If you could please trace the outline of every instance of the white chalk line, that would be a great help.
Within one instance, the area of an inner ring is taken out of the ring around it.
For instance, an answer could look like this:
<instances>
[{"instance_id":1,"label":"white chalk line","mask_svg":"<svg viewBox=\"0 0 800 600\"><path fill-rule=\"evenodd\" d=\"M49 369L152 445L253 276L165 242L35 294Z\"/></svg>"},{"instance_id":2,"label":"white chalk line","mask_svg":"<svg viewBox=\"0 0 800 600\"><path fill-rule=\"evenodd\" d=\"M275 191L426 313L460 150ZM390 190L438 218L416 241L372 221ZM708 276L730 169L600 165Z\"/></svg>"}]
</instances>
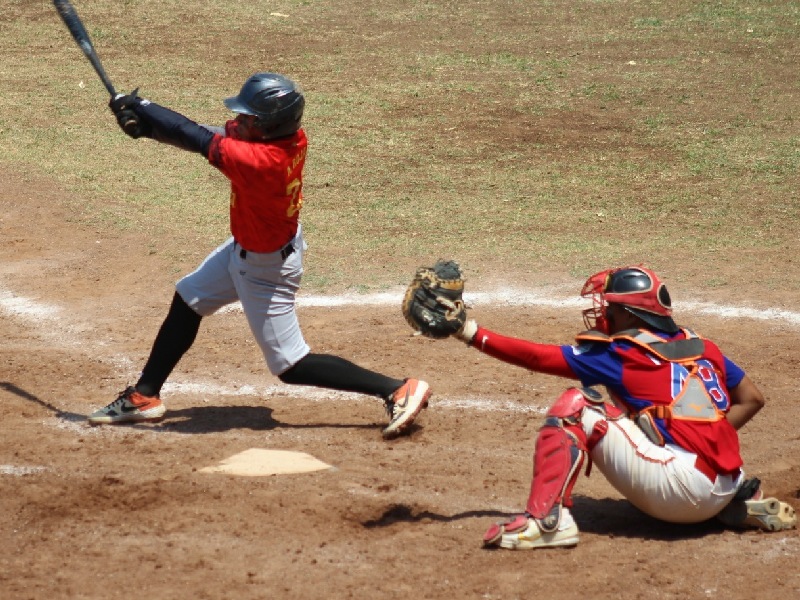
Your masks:
<instances>
[{"instance_id":1,"label":"white chalk line","mask_svg":"<svg viewBox=\"0 0 800 600\"><path fill-rule=\"evenodd\" d=\"M33 325L41 336L62 347L80 348L83 352L97 358L98 350L106 345L105 341L94 339L90 342L80 336L78 327L63 322L68 311L59 305L44 303L17 294L0 286L0 312ZM301 386L272 385L259 387L250 385L230 386L195 381L166 383L164 393L178 393L212 397L258 396L266 399L278 396L288 396L317 402L333 400L363 402L366 397L358 394ZM526 306L562 309L572 309L584 307L587 302L578 298L558 298L555 288L525 290L503 288L492 292L473 292L465 294L465 301L471 306ZM794 326L800 325L800 313L778 308L757 309L750 307L721 305L708 302L681 302L681 311L712 315L722 318L740 318L784 323ZM313 295L298 297L298 307L389 306L399 306L404 290L367 294L348 294L327 296ZM434 397L432 404L439 408L466 410L526 413L544 413L547 407L497 400L485 397ZM114 365L127 370L132 369L133 362L125 355L112 355L105 358ZM63 427L83 427L84 421L72 421L61 419ZM227 308L225 312L241 311L240 305L236 304ZM52 327L55 320L59 322L59 327Z\"/></svg>"},{"instance_id":2,"label":"white chalk line","mask_svg":"<svg viewBox=\"0 0 800 600\"><path fill-rule=\"evenodd\" d=\"M524 306L563 309L578 309L587 307L587 300L573 297L558 297L554 288L547 288L524 290L509 288L502 288L491 292L465 292L464 299L469 306ZM724 305L708 302L681 301L677 308L682 313L704 314L724 318L741 318L766 321L782 321L795 326L800 326L800 312L777 308L769 308L761 309L745 306ZM307 296L299 295L297 301L298 307L339 307L355 305L364 306L400 306L403 295L403 290L395 292L385 292L369 294L348 294L328 296L311 295ZM228 311L241 311L241 306L235 304L228 307Z\"/></svg>"},{"instance_id":3,"label":"white chalk line","mask_svg":"<svg viewBox=\"0 0 800 600\"><path fill-rule=\"evenodd\" d=\"M5 465L0 465L0 475L23 476L42 472L48 469L42 466L27 466Z\"/></svg>"},{"instance_id":4,"label":"white chalk line","mask_svg":"<svg viewBox=\"0 0 800 600\"><path fill-rule=\"evenodd\" d=\"M344 401L362 402L366 401L383 402L377 398L356 393L305 386L289 385L277 385L261 386L245 385L235 388L217 384L194 382L167 382L163 389L165 394L175 393L214 397L227 396L255 396L266 398L281 396L296 397L315 402ZM497 411L527 413L543 413L547 410L545 406L530 405L479 397L449 398L440 398L434 393L430 406L462 409L467 408L482 411Z\"/></svg>"},{"instance_id":5,"label":"white chalk line","mask_svg":"<svg viewBox=\"0 0 800 600\"><path fill-rule=\"evenodd\" d=\"M104 341L93 339L94 344L89 344L76 333L77 328L64 323L63 315L66 311L57 305L44 303L18 295L0 286L0 311L38 326L39 335L62 347L77 347L86 353L97 354L96 347L105 345ZM579 298L558 298L559 288L554 287L524 290L506 287L490 292L466 292L463 297L469 306L526 306L562 309L579 309L586 306L586 301ZM724 318L742 318L774 322L782 322L792 326L800 326L800 313L783 309L774 308L758 309L750 307L722 305L708 302L681 302L680 310ZM382 306L399 306L404 290L398 288L396 291L367 294L348 294L324 296L320 295L298 296L298 307L305 307ZM129 357L120 354L106 355L106 360L121 370L129 371L135 368ZM220 313L241 312L241 304L235 302ZM59 327L43 326L47 322L51 322L58 319ZM63 335L71 329L73 336Z\"/></svg>"},{"instance_id":6,"label":"white chalk line","mask_svg":"<svg viewBox=\"0 0 800 600\"><path fill-rule=\"evenodd\" d=\"M50 319L56 316L60 312L61 308L55 305L41 303L25 297L16 295L6 289L0 288L0 309L5 313L11 316L17 317L21 317L28 320Z\"/></svg>"},{"instance_id":7,"label":"white chalk line","mask_svg":"<svg viewBox=\"0 0 800 600\"><path fill-rule=\"evenodd\" d=\"M510 288L505 288L492 292L465 292L464 299L468 306L525 306L561 309L580 309L587 307L587 300L578 298L562 298L554 297L553 290L521 290ZM800 326L800 313L783 309L775 308L758 309L749 307L721 305L709 302L700 302L687 301L679 303L679 310L685 312L710 315L722 318L743 318L766 321L783 321L795 326ZM336 307L352 305L384 306L389 305L399 306L402 298L402 293L391 293L386 292L366 295L312 296L298 298L298 307ZM241 310L241 306L233 305L229 310Z\"/></svg>"},{"instance_id":8,"label":"white chalk line","mask_svg":"<svg viewBox=\"0 0 800 600\"><path fill-rule=\"evenodd\" d=\"M565 309L581 308L587 305L587 301L579 298L563 298L554 297L553 288L522 290L511 288L503 288L492 292L466 292L463 297L469 306L526 306ZM682 312L706 314L724 318L742 318L769 321L782 321L794 325L800 325L800 312L777 308L760 309L744 306L722 305L710 302L681 301L677 308ZM399 306L403 295L403 290L367 294L346 294L326 296L318 295L298 295L297 302L298 307L387 306ZM15 294L0 286L0 310L13 316L31 319L53 319L63 312L60 306L38 302ZM241 306L237 302L219 312L241 312Z\"/></svg>"}]
</instances>

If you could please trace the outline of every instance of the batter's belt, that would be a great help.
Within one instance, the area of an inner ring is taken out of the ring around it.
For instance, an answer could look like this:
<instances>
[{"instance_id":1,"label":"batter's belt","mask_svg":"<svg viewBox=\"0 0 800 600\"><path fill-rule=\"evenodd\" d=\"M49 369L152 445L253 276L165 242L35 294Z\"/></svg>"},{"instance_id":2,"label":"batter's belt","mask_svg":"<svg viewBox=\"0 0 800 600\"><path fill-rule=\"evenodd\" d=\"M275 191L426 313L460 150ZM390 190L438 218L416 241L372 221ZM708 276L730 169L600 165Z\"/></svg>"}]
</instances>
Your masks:
<instances>
[{"instance_id":1,"label":"batter's belt","mask_svg":"<svg viewBox=\"0 0 800 600\"><path fill-rule=\"evenodd\" d=\"M295 252L295 248L292 242L290 242L287 244L277 252L279 252L282 260L286 260L286 258ZM236 242L236 245L239 246L239 256L244 260L246 260L248 252L247 250L241 247L241 245Z\"/></svg>"}]
</instances>

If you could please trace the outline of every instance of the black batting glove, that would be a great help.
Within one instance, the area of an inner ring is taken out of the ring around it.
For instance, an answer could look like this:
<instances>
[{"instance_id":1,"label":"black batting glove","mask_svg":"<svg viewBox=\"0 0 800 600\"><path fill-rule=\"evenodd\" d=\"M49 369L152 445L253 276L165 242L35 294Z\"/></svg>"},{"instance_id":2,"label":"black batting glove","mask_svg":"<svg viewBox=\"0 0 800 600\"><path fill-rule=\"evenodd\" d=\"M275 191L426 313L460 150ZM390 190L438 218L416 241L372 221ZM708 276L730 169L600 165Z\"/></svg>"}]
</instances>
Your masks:
<instances>
[{"instance_id":1,"label":"black batting glove","mask_svg":"<svg viewBox=\"0 0 800 600\"><path fill-rule=\"evenodd\" d=\"M113 113L116 114L125 109L132 109L136 106L141 103L142 99L138 95L138 87L129 94L118 94L109 101L109 106Z\"/></svg>"},{"instance_id":2,"label":"black batting glove","mask_svg":"<svg viewBox=\"0 0 800 600\"><path fill-rule=\"evenodd\" d=\"M124 109L115 113L118 124L125 134L134 139L141 137L150 137L150 133L152 129L149 124L131 109Z\"/></svg>"},{"instance_id":3,"label":"black batting glove","mask_svg":"<svg viewBox=\"0 0 800 600\"><path fill-rule=\"evenodd\" d=\"M115 115L118 124L125 134L135 139L143 136L148 137L153 128L139 115L135 112L135 108L142 103L142 99L138 95L138 87L134 91L129 94L118 94L110 100L109 107Z\"/></svg>"}]
</instances>

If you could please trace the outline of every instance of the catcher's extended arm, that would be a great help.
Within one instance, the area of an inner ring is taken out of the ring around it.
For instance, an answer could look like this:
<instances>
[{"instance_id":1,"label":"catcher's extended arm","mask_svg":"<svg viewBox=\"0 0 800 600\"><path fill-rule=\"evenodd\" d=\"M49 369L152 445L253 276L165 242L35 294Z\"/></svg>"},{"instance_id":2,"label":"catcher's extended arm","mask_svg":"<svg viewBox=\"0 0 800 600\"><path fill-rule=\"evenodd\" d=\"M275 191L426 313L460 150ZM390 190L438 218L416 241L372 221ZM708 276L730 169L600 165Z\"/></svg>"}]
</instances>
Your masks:
<instances>
[{"instance_id":1,"label":"catcher's extended arm","mask_svg":"<svg viewBox=\"0 0 800 600\"><path fill-rule=\"evenodd\" d=\"M431 267L422 267L418 269L413 280L407 289L402 302L402 311L409 325L427 337L442 339L458 333L463 327L466 321L466 308L463 300L464 278L458 263L452 260L439 260Z\"/></svg>"}]
</instances>

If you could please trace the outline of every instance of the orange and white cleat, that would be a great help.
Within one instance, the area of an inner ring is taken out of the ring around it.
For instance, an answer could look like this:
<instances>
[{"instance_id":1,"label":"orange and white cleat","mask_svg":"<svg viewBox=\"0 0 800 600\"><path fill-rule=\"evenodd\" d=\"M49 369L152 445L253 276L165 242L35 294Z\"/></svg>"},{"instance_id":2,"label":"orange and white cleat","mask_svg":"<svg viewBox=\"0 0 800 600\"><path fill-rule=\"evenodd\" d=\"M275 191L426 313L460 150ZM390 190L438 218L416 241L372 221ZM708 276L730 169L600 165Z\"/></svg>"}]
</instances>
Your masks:
<instances>
[{"instance_id":1,"label":"orange and white cleat","mask_svg":"<svg viewBox=\"0 0 800 600\"><path fill-rule=\"evenodd\" d=\"M145 396L136 391L134 387L130 386L120 393L118 397L107 406L92 413L88 418L89 423L93 425L104 424L113 424L135 422L160 421L164 416L166 409L159 396Z\"/></svg>"},{"instance_id":2,"label":"orange and white cleat","mask_svg":"<svg viewBox=\"0 0 800 600\"><path fill-rule=\"evenodd\" d=\"M390 423L382 432L383 438L390 438L399 435L409 427L422 409L426 408L430 397L432 393L427 382L415 379L407 379L404 383L385 403L390 416Z\"/></svg>"}]
</instances>

